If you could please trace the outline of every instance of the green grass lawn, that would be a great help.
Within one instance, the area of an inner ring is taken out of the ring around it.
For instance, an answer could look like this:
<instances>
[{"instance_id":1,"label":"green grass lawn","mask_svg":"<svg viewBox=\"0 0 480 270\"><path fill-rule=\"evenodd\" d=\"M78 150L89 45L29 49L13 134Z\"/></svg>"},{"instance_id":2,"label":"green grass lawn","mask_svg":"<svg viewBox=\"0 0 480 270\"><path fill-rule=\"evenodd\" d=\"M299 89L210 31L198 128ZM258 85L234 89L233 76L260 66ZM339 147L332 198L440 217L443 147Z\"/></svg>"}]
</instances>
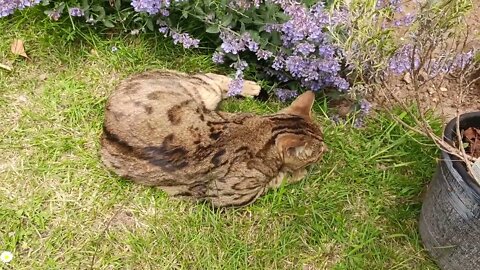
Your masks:
<instances>
[{"instance_id":1,"label":"green grass lawn","mask_svg":"<svg viewBox=\"0 0 480 270\"><path fill-rule=\"evenodd\" d=\"M0 250L12 251L15 257L8 265L0 263L0 269L372 269L437 269L422 248L417 228L422 190L433 174L437 153L434 146L405 130L383 115L372 115L363 129L354 129L351 124L337 126L325 117L326 109L321 100L315 105L318 121L323 124L326 141L330 149L322 162L311 168L307 178L299 184L287 186L271 192L248 207L217 212L204 205L171 200L160 190L132 184L112 174L103 167L99 158L99 137L101 133L105 100L117 82L129 74L152 68L170 68L185 71L218 71L207 55L184 50L159 37L105 36L77 30L68 24L55 24L32 12L0 20L0 62L13 61L14 71L0 70ZM273 112L286 105L252 100L231 100L223 106L230 111L252 111L262 114ZM10 44L14 38L23 39L31 60L16 58L10 52ZM111 52L114 45L119 50Z\"/></svg>"}]
</instances>

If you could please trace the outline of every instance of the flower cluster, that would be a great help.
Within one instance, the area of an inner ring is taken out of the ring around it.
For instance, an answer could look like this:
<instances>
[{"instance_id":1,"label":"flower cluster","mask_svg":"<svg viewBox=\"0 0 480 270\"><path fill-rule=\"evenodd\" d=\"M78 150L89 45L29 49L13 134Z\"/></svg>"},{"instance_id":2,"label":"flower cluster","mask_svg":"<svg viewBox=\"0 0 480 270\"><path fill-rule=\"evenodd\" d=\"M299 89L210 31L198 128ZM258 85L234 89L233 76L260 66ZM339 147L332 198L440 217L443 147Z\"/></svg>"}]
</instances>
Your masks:
<instances>
[{"instance_id":1,"label":"flower cluster","mask_svg":"<svg viewBox=\"0 0 480 270\"><path fill-rule=\"evenodd\" d=\"M461 53L445 52L442 54L432 58L424 67L430 77L434 77L438 75L451 73L455 71L462 70L471 63L475 54L475 50L471 50L465 53ZM415 53L413 52L414 46L411 44L406 44L398 49L394 55L390 58L389 65L389 70L395 74L402 74L412 70L412 57L414 57L413 66L414 70L418 68L420 64L420 56L421 52L419 48L415 48Z\"/></svg>"},{"instance_id":2,"label":"flower cluster","mask_svg":"<svg viewBox=\"0 0 480 270\"><path fill-rule=\"evenodd\" d=\"M296 90L292 90L288 89L277 88L276 90L275 88L275 93L278 99L283 102L290 100L298 96L298 92Z\"/></svg>"},{"instance_id":3,"label":"flower cluster","mask_svg":"<svg viewBox=\"0 0 480 270\"><path fill-rule=\"evenodd\" d=\"M342 70L341 62L344 54L341 49L334 45L326 29L328 25L339 23L342 19L341 13L331 14L324 6L322 2L309 6L301 1L281 0L258 0L220 1L215 9L201 1L167 0L131 0L130 4L134 11L143 14L130 21L138 22L136 31L144 31L146 26L149 30L155 27L153 21L157 21L159 32L172 39L175 44L181 44L185 48L198 48L201 41L196 34L201 33L199 24L214 30L207 33L215 33L220 38L214 42L210 37L205 45L218 48L211 58L215 63L229 65L235 69L234 79L230 85L229 95L235 95L240 92L246 67L253 67L268 78L274 78L279 84L280 89L288 84L289 88L305 87L316 91L331 87L345 91L349 89L349 82L339 74ZM80 1L62 1L50 2L53 8L44 12L53 20L58 20L64 11L71 17L84 17L87 23L103 22L106 27L113 27L117 23L124 23L126 19L121 17L117 19L113 13L119 13L113 6L107 7L100 0L91 2L88 8L80 5ZM0 14L5 16L17 9L37 4L42 0L0 0ZM285 100L294 94L279 94L279 99ZM254 22L249 18L256 18Z\"/></svg>"},{"instance_id":4,"label":"flower cluster","mask_svg":"<svg viewBox=\"0 0 480 270\"><path fill-rule=\"evenodd\" d=\"M400 4L400 0L377 0L376 4L376 8L379 9L390 8L396 11L401 11L402 9Z\"/></svg>"},{"instance_id":5,"label":"flower cluster","mask_svg":"<svg viewBox=\"0 0 480 270\"><path fill-rule=\"evenodd\" d=\"M262 0L233 0L229 2L229 6L233 9L238 9L243 10L248 9L253 7L258 8L259 8L261 3L262 3Z\"/></svg>"},{"instance_id":6,"label":"flower cluster","mask_svg":"<svg viewBox=\"0 0 480 270\"><path fill-rule=\"evenodd\" d=\"M136 12L145 12L151 15L154 15L160 13L163 15L168 16L168 9L170 5L170 0L131 0L131 4Z\"/></svg>"},{"instance_id":7,"label":"flower cluster","mask_svg":"<svg viewBox=\"0 0 480 270\"><path fill-rule=\"evenodd\" d=\"M241 93L243 86L243 72L248 65L246 61L242 60L239 59L238 61L230 65L230 67L232 67L236 69L236 73L234 78L229 85L229 90L228 95L233 96L238 95Z\"/></svg>"},{"instance_id":8,"label":"flower cluster","mask_svg":"<svg viewBox=\"0 0 480 270\"><path fill-rule=\"evenodd\" d=\"M38 4L42 1L40 0L0 0L0 18L3 17L7 16L11 14L16 10L21 10L27 7L30 7Z\"/></svg>"},{"instance_id":9,"label":"flower cluster","mask_svg":"<svg viewBox=\"0 0 480 270\"><path fill-rule=\"evenodd\" d=\"M264 32L273 35L280 35L280 43L269 47L261 46L259 40L255 40L248 32L240 34L230 28L219 32L222 43L219 50L213 56L212 60L216 63L221 63L225 61L224 56L228 54L238 56L243 52L250 52L254 53L260 65L266 65L267 74L276 76L281 82L296 81L302 86L317 91L329 87L333 87L346 92L349 88L349 82L339 74L342 68L340 64L342 52L332 42L329 36L325 31L326 26L334 21L333 16L326 11L322 2L309 7L299 2L284 0L270 0L269 2L279 6L288 17L287 21L269 24L265 27ZM236 92L231 87L230 92ZM240 71L237 69L237 78ZM284 94L278 97L283 99Z\"/></svg>"},{"instance_id":10,"label":"flower cluster","mask_svg":"<svg viewBox=\"0 0 480 270\"><path fill-rule=\"evenodd\" d=\"M81 8L77 7L71 7L73 8L69 8L69 12L70 16L75 17L81 17L85 15L83 10Z\"/></svg>"},{"instance_id":11,"label":"flower cluster","mask_svg":"<svg viewBox=\"0 0 480 270\"><path fill-rule=\"evenodd\" d=\"M391 58L389 62L389 70L397 74L401 74L409 70L411 70L413 61L413 68L417 69L420 63L419 54L419 48L415 48L412 44L406 44L398 49L394 55Z\"/></svg>"},{"instance_id":12,"label":"flower cluster","mask_svg":"<svg viewBox=\"0 0 480 270\"><path fill-rule=\"evenodd\" d=\"M446 53L446 56L443 56L430 60L426 68L429 75L433 77L439 75L451 73L456 71L465 69L473 60L473 56L475 55L475 50L470 50L465 53Z\"/></svg>"},{"instance_id":13,"label":"flower cluster","mask_svg":"<svg viewBox=\"0 0 480 270\"><path fill-rule=\"evenodd\" d=\"M188 49L191 48L198 48L200 41L199 39L196 39L192 37L187 33L181 33L173 29L169 28L166 24L160 23L162 26L159 27L159 32L164 34L165 38L166 37L170 36L173 40L174 44L182 44L184 48Z\"/></svg>"}]
</instances>

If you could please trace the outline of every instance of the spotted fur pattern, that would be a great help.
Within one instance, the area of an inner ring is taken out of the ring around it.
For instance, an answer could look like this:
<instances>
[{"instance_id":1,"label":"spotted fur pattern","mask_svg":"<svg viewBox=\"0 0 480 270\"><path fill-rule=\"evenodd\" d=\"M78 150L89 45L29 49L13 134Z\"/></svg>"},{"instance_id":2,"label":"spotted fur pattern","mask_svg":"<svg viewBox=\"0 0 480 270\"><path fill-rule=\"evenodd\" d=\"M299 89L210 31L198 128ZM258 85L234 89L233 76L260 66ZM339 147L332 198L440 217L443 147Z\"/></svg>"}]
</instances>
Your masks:
<instances>
[{"instance_id":1,"label":"spotted fur pattern","mask_svg":"<svg viewBox=\"0 0 480 270\"><path fill-rule=\"evenodd\" d=\"M301 95L287 108L275 114L263 116L246 113L228 113L215 110L219 102L226 97L227 90L230 79L225 76L213 74L199 74L191 75L170 71L150 71L133 76L121 82L108 99L106 106L104 128L101 140L101 157L104 164L111 170L121 176L140 184L159 187L172 196L200 200L206 200L219 207L232 206L242 206L253 202L270 188L277 188L283 181L296 182L303 177L307 165L317 162L326 148L320 127L313 121L310 113L315 95L309 91ZM242 93L245 96L257 95L261 88L256 84L247 80Z\"/></svg>"}]
</instances>

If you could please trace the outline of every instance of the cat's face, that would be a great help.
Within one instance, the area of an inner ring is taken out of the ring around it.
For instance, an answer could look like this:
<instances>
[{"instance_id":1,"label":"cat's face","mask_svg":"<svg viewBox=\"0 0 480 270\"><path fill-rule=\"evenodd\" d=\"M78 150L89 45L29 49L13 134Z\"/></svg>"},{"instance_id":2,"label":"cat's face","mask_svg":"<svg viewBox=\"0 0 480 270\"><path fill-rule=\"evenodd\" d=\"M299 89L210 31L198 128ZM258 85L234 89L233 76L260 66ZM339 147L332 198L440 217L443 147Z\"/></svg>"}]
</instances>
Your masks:
<instances>
[{"instance_id":1,"label":"cat's face","mask_svg":"<svg viewBox=\"0 0 480 270\"><path fill-rule=\"evenodd\" d=\"M294 125L290 132L286 132L278 136L276 140L277 149L283 158L284 168L293 171L301 169L320 160L327 148L323 140L323 134L320 126L313 121L311 111L315 96L313 92L307 91L301 95L288 107L278 113L279 114L286 114L296 116Z\"/></svg>"}]
</instances>

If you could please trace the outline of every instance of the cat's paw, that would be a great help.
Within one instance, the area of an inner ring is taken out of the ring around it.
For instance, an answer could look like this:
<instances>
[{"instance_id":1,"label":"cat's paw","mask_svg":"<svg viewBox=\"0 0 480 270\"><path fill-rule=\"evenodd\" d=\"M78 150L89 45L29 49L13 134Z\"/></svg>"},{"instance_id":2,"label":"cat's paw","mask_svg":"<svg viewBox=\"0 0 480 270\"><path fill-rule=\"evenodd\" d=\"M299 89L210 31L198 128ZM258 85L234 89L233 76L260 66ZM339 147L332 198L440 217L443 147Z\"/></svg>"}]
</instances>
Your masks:
<instances>
[{"instance_id":1,"label":"cat's paw","mask_svg":"<svg viewBox=\"0 0 480 270\"><path fill-rule=\"evenodd\" d=\"M245 79L242 91L240 94L245 97L248 97L255 96L259 95L261 88L258 84L252 81L246 80Z\"/></svg>"},{"instance_id":2,"label":"cat's paw","mask_svg":"<svg viewBox=\"0 0 480 270\"><path fill-rule=\"evenodd\" d=\"M298 182L304 178L307 174L307 170L305 169L302 169L295 171L291 173L290 177L288 179L288 183L294 183Z\"/></svg>"},{"instance_id":3,"label":"cat's paw","mask_svg":"<svg viewBox=\"0 0 480 270\"><path fill-rule=\"evenodd\" d=\"M278 172L280 173L270 181L268 185L269 188L278 189L276 188L280 187L285 178L286 174L287 173L282 172Z\"/></svg>"}]
</instances>

